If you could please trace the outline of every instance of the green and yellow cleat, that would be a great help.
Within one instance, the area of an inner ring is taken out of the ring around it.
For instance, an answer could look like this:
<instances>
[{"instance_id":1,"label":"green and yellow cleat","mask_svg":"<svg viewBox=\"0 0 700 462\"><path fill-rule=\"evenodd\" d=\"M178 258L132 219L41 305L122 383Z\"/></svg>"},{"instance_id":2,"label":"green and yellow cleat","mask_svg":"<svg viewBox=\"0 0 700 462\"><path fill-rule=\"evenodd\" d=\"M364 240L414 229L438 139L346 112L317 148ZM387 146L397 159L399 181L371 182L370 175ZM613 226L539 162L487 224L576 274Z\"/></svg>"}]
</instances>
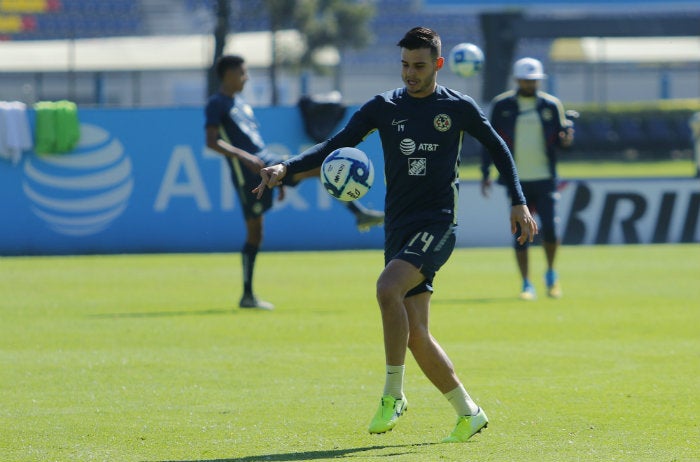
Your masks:
<instances>
[{"instance_id":1,"label":"green and yellow cleat","mask_svg":"<svg viewBox=\"0 0 700 462\"><path fill-rule=\"evenodd\" d=\"M475 434L479 433L488 426L488 419L483 410L480 407L477 414L472 416L462 416L458 417L456 425L454 429L450 435L442 440L443 443L452 443L465 442Z\"/></svg>"},{"instance_id":2,"label":"green and yellow cleat","mask_svg":"<svg viewBox=\"0 0 700 462\"><path fill-rule=\"evenodd\" d=\"M385 395L381 399L380 405L369 426L369 434L380 434L392 430L395 426L399 417L407 411L407 401L404 395L400 400L390 395Z\"/></svg>"},{"instance_id":3,"label":"green and yellow cleat","mask_svg":"<svg viewBox=\"0 0 700 462\"><path fill-rule=\"evenodd\" d=\"M383 225L385 216L384 212L368 209L363 209L356 214L356 223L357 227L360 232L365 232L369 231L371 227Z\"/></svg>"}]
</instances>

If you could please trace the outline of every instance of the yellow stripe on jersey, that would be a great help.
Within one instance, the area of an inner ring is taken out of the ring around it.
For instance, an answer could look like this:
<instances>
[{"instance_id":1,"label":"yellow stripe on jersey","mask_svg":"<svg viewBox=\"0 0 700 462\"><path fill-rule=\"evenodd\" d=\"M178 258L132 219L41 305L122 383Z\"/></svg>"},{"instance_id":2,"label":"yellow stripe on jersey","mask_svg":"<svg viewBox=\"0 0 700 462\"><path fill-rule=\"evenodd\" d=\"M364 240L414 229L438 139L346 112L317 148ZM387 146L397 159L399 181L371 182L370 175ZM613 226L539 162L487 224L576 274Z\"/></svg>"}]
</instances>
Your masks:
<instances>
[{"instance_id":1,"label":"yellow stripe on jersey","mask_svg":"<svg viewBox=\"0 0 700 462\"><path fill-rule=\"evenodd\" d=\"M455 162L455 180L451 186L453 190L454 197L453 204L453 208L454 207L452 212L453 216L453 224L457 224L458 203L459 195L458 185L459 179L459 156L462 151L462 148L464 136L464 132L460 132L458 146L458 155Z\"/></svg>"},{"instance_id":2,"label":"yellow stripe on jersey","mask_svg":"<svg viewBox=\"0 0 700 462\"><path fill-rule=\"evenodd\" d=\"M241 165L239 159L235 157L230 157L231 163L233 167L237 180L238 185L243 185L245 181ZM227 136L223 126L220 126L219 129L220 137L225 141L230 144L230 140Z\"/></svg>"}]
</instances>

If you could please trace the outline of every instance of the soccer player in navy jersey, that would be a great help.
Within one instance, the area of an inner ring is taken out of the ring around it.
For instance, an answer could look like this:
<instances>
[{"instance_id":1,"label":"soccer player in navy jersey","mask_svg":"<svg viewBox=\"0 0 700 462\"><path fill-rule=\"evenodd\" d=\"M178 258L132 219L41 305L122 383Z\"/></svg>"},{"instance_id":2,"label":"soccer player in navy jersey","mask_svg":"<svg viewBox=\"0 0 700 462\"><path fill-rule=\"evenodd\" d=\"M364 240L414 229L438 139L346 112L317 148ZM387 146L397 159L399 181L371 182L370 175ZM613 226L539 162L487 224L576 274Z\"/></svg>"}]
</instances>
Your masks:
<instances>
[{"instance_id":1,"label":"soccer player in navy jersey","mask_svg":"<svg viewBox=\"0 0 700 462\"><path fill-rule=\"evenodd\" d=\"M429 309L433 278L438 270L446 261L454 248L458 191L458 169L460 146L465 132L479 140L491 154L494 162L510 191L512 200L511 230L520 232L519 239L523 242L532 240L538 228L527 209L513 160L508 149L472 98L436 84L437 73L444 63L439 35L428 28L416 27L407 32L398 44L401 50L401 73L404 87L377 95L361 107L342 130L329 139L282 163L261 170L261 182L254 191L262 195L266 189L278 185L283 178L318 167L327 155L337 148L357 145L373 131L378 130L383 149L387 190L385 200L385 267L377 281L376 294L382 317L386 365L385 385L379 408L369 424L369 433L383 433L392 429L408 406L403 387L405 357L408 348L423 372L453 406L458 416L456 426L444 442L464 442L488 424L485 412L472 400L457 376L450 360L429 330Z\"/></svg>"},{"instance_id":2,"label":"soccer player in navy jersey","mask_svg":"<svg viewBox=\"0 0 700 462\"><path fill-rule=\"evenodd\" d=\"M240 308L253 308L269 310L273 308L272 304L256 297L253 291L253 276L256 257L262 242L263 230L263 214L272 207L273 200L271 191L261 195L250 192L258 182L260 171L263 167L281 162L285 158L268 150L259 131L259 126L252 109L239 95L248 79L247 67L242 57L233 55L221 57L216 64L216 72L221 82L219 92L209 98L205 111L206 119L205 126L207 147L225 156L231 171L231 177L242 207L246 226L246 239L242 251L243 281L243 294L239 304ZM347 207L355 215L358 228L362 230L383 223L384 213L367 209L355 202L350 202ZM320 168L293 175L285 180L285 184L293 186L305 178L318 176ZM285 191L280 186L280 199Z\"/></svg>"}]
</instances>

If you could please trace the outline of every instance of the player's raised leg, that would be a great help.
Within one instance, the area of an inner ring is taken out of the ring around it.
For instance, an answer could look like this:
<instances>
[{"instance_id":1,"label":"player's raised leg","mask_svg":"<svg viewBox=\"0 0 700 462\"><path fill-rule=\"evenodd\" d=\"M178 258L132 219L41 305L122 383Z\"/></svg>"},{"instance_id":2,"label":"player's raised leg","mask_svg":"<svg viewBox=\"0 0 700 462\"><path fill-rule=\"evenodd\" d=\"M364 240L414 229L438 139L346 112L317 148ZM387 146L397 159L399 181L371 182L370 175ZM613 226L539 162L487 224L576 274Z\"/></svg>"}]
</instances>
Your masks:
<instances>
[{"instance_id":1,"label":"player's raised leg","mask_svg":"<svg viewBox=\"0 0 700 462\"><path fill-rule=\"evenodd\" d=\"M355 215L357 228L361 231L367 231L373 226L378 226L384 224L384 212L366 208L358 201L347 202L346 207Z\"/></svg>"},{"instance_id":2,"label":"player's raised leg","mask_svg":"<svg viewBox=\"0 0 700 462\"><path fill-rule=\"evenodd\" d=\"M377 210L370 209L364 206L358 201L343 202L347 209L355 216L357 228L362 232L367 231L372 227L382 225L384 222L384 212ZM289 183L284 184L294 185L307 178L320 177L320 167L314 169L296 174L290 179Z\"/></svg>"}]
</instances>

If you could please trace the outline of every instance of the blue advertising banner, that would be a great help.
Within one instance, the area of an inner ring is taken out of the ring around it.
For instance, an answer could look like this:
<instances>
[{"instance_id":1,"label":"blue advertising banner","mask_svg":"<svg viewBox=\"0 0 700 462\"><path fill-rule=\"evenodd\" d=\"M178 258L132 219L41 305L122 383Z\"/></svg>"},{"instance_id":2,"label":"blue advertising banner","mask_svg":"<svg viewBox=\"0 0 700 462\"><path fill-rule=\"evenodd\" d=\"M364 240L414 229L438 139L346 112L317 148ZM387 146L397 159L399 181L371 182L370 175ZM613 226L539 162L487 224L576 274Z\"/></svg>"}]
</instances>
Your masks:
<instances>
[{"instance_id":1,"label":"blue advertising banner","mask_svg":"<svg viewBox=\"0 0 700 462\"><path fill-rule=\"evenodd\" d=\"M239 203L231 184L229 169L222 156L204 147L204 112L200 109L83 109L79 111L81 139L76 149L68 154L42 155L27 151L17 165L0 163L0 193L2 198L0 236L0 254L5 255L166 252L238 251L244 243L245 228ZM316 179L308 179L295 188L286 188L286 198L266 214L264 249L269 250L342 249L381 248L384 236L381 227L362 234L356 229L354 216L340 202L330 197ZM279 153L293 155L313 143L304 132L300 111L296 107L256 109L268 147ZM383 210L383 165L378 137L372 136L358 147L369 154L378 172L373 189L360 201L367 206Z\"/></svg>"},{"instance_id":2,"label":"blue advertising banner","mask_svg":"<svg viewBox=\"0 0 700 462\"><path fill-rule=\"evenodd\" d=\"M0 161L0 255L27 255L170 252L238 252L244 243L245 229L240 206L230 180L229 168L222 156L205 148L202 109L81 109L81 139L76 149L68 154L42 155L26 151L19 162ZM558 210L563 243L572 245L700 242L700 180L696 178L571 180L562 184ZM286 198L265 215L264 250L307 250L380 249L383 245L383 230L380 226L362 234L356 229L354 216L339 202L326 193L317 179L308 179L295 188L286 188ZM512 241L508 219L509 205L504 192L488 199L481 197L478 181L460 183L457 246L509 246ZM306 134L300 112L296 107L257 109L256 114L270 150L292 156L313 143ZM371 135L359 147L371 157L376 169L374 186L360 202L369 207L382 210L385 190L381 146L377 135Z\"/></svg>"},{"instance_id":3,"label":"blue advertising banner","mask_svg":"<svg viewBox=\"0 0 700 462\"><path fill-rule=\"evenodd\" d=\"M559 8L573 7L578 8L589 6L595 6L601 8L617 8L632 5L639 7L649 6L668 9L672 6L684 5L689 7L698 5L695 0L583 0L492 0L488 1L484 0L423 0L424 7L442 7L446 6L466 8L473 6L488 7L494 9L499 9L519 7L538 7L555 6Z\"/></svg>"}]
</instances>

